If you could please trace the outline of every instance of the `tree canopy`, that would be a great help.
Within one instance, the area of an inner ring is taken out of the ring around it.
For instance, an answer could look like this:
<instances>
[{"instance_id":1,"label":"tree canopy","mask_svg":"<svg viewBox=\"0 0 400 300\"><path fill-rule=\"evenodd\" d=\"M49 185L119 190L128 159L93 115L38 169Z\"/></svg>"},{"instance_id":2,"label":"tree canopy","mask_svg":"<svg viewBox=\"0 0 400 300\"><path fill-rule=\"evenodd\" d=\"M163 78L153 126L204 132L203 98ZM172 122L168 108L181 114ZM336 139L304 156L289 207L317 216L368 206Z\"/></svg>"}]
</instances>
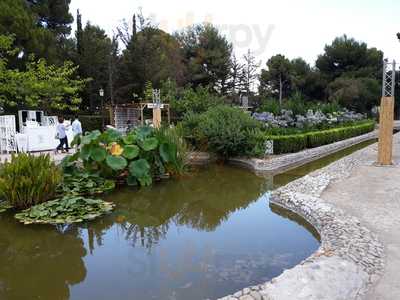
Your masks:
<instances>
[{"instance_id":1,"label":"tree canopy","mask_svg":"<svg viewBox=\"0 0 400 300\"><path fill-rule=\"evenodd\" d=\"M74 66L71 62L67 61L61 66L49 65L44 58L36 60L32 56L26 65L25 70L21 71L17 69L8 68L8 57L19 50L13 48L13 36L8 36L0 35L0 106L10 107L14 106L32 108L38 108L50 111L77 110L81 101L79 94L83 88L87 81L78 79L74 76L78 67Z\"/></svg>"},{"instance_id":2,"label":"tree canopy","mask_svg":"<svg viewBox=\"0 0 400 300\"><path fill-rule=\"evenodd\" d=\"M237 103L239 96L245 94L256 101L263 98L276 98L282 100L300 95L303 100L318 101L339 101L349 107L366 110L375 105L380 97L377 87L381 81L383 53L361 41L342 35L326 45L314 64L299 57L292 59L280 54L271 57L255 57L250 48L244 56L237 54L225 35L216 27L211 24L196 24L176 33L168 33L162 30L140 11L134 13L130 22L124 21L116 28L114 36L108 36L105 30L89 21L82 24L82 16L78 11L76 19L77 25L75 35L71 31L73 17L70 11L71 0L1 0L0 5L0 34L8 38L2 38L3 45L12 36L13 42L11 49L5 51L3 46L2 69L5 73L1 74L3 91L0 97L10 104L32 105L42 101L44 106L46 97L54 97L55 106L45 104L51 109L77 108L78 99L82 99L79 109L99 113L101 99L98 94L100 88L105 89L105 103L126 102L146 98L146 87L173 89L163 92L172 104L172 94L188 103L197 102L185 100L202 97L223 98L225 102ZM67 90L55 92L57 86L72 85L71 94ZM25 81L20 87L11 85L16 79ZM260 58L267 62L260 71ZM42 82L40 88L28 82ZM91 78L90 82L82 82L82 78Z\"/></svg>"},{"instance_id":3,"label":"tree canopy","mask_svg":"<svg viewBox=\"0 0 400 300\"><path fill-rule=\"evenodd\" d=\"M187 69L187 82L195 87L200 86L207 86L224 94L228 87L228 82L230 77L232 50L232 44L228 42L226 38L219 32L217 28L210 24L200 24L189 27L176 35L181 47Z\"/></svg>"},{"instance_id":4,"label":"tree canopy","mask_svg":"<svg viewBox=\"0 0 400 300\"><path fill-rule=\"evenodd\" d=\"M144 93L146 82L151 81L154 87L160 87L161 82L168 79L174 80L179 84L183 84L185 72L184 68L183 59L180 52L178 41L172 36L160 29L149 26L133 34L119 61L118 68L116 97L121 101L126 101L132 98L132 94L143 95Z\"/></svg>"},{"instance_id":5,"label":"tree canopy","mask_svg":"<svg viewBox=\"0 0 400 300\"><path fill-rule=\"evenodd\" d=\"M368 48L366 43L357 41L353 38L348 38L345 34L344 36L336 38L331 45L325 45L325 52L319 56L316 62L316 66L323 75L332 80L342 76L353 77L368 77L379 78L381 74L383 57L383 53L375 48Z\"/></svg>"}]
</instances>

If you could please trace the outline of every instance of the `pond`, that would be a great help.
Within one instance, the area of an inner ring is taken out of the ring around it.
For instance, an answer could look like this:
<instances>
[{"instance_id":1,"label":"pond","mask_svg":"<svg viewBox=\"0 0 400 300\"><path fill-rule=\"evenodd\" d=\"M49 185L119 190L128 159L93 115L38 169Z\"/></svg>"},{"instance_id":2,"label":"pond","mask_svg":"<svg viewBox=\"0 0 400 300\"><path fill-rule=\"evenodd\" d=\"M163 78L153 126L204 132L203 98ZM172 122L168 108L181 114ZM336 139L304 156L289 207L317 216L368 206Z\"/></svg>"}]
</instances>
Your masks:
<instances>
[{"instance_id":1,"label":"pond","mask_svg":"<svg viewBox=\"0 0 400 300\"><path fill-rule=\"evenodd\" d=\"M294 266L310 255L319 247L318 234L307 222L292 213L270 204L267 192L366 145L363 144L310 164L277 176L266 175L258 176L248 171L230 166L213 165L196 171L185 178L160 182L149 188L137 190L123 189L106 197L117 205L113 213L88 224L63 227L43 226L25 226L17 223L10 214L0 214L0 299L132 299L136 300L158 299L162 300L175 299L214 299L234 292L247 286L264 282L280 274L283 270Z\"/></svg>"}]
</instances>

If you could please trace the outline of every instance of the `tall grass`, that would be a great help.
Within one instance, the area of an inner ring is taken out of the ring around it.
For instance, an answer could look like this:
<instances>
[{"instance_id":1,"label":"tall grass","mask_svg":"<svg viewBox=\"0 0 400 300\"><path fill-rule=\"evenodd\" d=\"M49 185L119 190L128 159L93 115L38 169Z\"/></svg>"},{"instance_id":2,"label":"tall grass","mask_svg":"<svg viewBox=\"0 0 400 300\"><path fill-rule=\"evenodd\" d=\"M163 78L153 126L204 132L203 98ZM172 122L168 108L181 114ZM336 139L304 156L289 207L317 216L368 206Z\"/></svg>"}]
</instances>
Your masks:
<instances>
[{"instance_id":1,"label":"tall grass","mask_svg":"<svg viewBox=\"0 0 400 300\"><path fill-rule=\"evenodd\" d=\"M184 137L182 125L178 124L177 126L173 127L163 127L157 130L156 134L160 141L167 142L170 144L175 145L177 149L177 156L175 161L169 165L169 172L173 173L173 175L181 176L187 173L190 161L190 154L192 150L191 146L187 143Z\"/></svg>"},{"instance_id":2,"label":"tall grass","mask_svg":"<svg viewBox=\"0 0 400 300\"><path fill-rule=\"evenodd\" d=\"M25 154L19 154L19 156L13 155L10 161L6 161L0 168L0 198L6 201L12 206L17 209L25 209L37 204L45 202L55 197L57 188L62 179L61 171L52 161L49 155L44 155L36 156Z\"/></svg>"}]
</instances>

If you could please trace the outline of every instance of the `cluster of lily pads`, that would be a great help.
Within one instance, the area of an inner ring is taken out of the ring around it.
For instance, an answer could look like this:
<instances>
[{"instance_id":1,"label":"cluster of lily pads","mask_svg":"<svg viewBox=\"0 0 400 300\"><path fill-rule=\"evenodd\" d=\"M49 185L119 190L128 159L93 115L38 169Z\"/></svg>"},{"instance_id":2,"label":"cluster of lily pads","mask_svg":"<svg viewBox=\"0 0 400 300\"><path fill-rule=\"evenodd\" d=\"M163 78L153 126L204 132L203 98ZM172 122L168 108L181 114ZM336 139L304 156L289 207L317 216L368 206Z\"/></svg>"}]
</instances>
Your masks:
<instances>
[{"instance_id":1,"label":"cluster of lily pads","mask_svg":"<svg viewBox=\"0 0 400 300\"><path fill-rule=\"evenodd\" d=\"M103 201L99 199L91 199L80 196L74 196L68 195L60 199L53 200L34 206L15 215L15 218L26 225L31 224L69 224L92 220L102 215L112 211L114 204L109 202Z\"/></svg>"},{"instance_id":2,"label":"cluster of lily pads","mask_svg":"<svg viewBox=\"0 0 400 300\"><path fill-rule=\"evenodd\" d=\"M74 170L70 173L64 172L64 176L63 184L59 186L58 192L62 195L91 195L102 194L105 192L111 191L115 189L115 181L109 180L103 178L97 174L92 174L84 172L78 170Z\"/></svg>"}]
</instances>

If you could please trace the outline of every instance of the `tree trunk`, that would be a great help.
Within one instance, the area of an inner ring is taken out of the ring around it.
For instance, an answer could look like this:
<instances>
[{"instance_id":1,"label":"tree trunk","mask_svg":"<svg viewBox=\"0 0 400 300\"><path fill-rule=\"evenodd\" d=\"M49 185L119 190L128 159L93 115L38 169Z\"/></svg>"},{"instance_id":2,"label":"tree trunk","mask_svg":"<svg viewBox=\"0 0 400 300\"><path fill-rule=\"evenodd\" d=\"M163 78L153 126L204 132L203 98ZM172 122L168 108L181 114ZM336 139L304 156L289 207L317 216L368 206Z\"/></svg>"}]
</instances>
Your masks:
<instances>
[{"instance_id":1,"label":"tree trunk","mask_svg":"<svg viewBox=\"0 0 400 300\"><path fill-rule=\"evenodd\" d=\"M282 77L280 74L279 79L279 104L281 108L282 106L282 94L283 88Z\"/></svg>"}]
</instances>

